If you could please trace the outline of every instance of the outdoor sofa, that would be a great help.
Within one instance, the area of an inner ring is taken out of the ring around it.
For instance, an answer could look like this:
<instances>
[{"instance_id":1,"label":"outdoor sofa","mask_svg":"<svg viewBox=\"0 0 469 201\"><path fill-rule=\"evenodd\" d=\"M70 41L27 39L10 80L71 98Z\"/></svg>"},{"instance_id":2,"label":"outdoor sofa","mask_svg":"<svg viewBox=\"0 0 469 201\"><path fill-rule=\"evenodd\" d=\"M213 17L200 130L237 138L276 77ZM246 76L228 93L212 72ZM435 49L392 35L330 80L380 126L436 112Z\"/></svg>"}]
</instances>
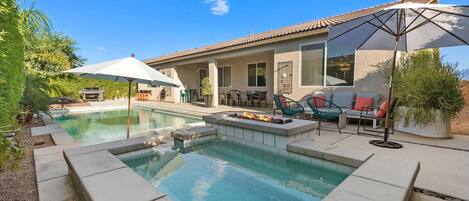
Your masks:
<instances>
[{"instance_id":1,"label":"outdoor sofa","mask_svg":"<svg viewBox=\"0 0 469 201\"><path fill-rule=\"evenodd\" d=\"M369 92L323 92L316 94L308 94L297 102L304 107L306 113L313 114L310 108L307 104L306 100L311 97L320 97L326 100L331 101L341 108L343 112L347 113L347 119L360 119L361 109L357 110L355 107L357 97L366 98L373 98L373 106L380 106L381 102L381 96L379 93ZM377 121L373 118L373 128L376 128ZM326 102L324 105L325 108L329 108L331 106ZM371 111L368 115L375 115Z\"/></svg>"}]
</instances>

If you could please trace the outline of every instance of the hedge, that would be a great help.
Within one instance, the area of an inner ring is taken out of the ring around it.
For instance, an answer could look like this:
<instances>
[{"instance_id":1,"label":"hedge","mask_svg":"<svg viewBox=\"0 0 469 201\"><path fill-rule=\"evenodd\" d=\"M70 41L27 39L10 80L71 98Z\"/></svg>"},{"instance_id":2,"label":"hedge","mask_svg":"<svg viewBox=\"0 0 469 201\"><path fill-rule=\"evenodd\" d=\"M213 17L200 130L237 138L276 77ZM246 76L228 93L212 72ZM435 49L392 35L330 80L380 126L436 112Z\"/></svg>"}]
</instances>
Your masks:
<instances>
[{"instance_id":1,"label":"hedge","mask_svg":"<svg viewBox=\"0 0 469 201\"><path fill-rule=\"evenodd\" d=\"M11 125L15 124L19 108L18 104L21 98L24 84L24 77L22 72L24 63L24 55L23 51L24 43L22 35L20 33L18 23L18 9L14 0L2 0L0 3L0 126Z\"/></svg>"}]
</instances>

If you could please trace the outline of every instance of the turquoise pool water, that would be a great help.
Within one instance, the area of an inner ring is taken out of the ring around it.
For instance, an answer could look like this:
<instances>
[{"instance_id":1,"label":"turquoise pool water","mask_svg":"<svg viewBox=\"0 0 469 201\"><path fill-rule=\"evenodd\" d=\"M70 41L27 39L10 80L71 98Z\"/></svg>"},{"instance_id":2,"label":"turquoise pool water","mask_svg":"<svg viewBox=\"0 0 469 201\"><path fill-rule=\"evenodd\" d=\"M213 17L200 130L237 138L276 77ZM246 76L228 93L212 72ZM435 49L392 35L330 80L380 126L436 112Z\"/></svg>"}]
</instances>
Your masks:
<instances>
[{"instance_id":1,"label":"turquoise pool water","mask_svg":"<svg viewBox=\"0 0 469 201\"><path fill-rule=\"evenodd\" d=\"M148 181L175 201L204 200L244 201L273 200L295 201L300 200L321 200L349 175L348 171L335 168L327 168L320 164L315 165L244 145L220 141L197 147L190 151L180 153L173 151L135 156L128 158L122 158L123 162Z\"/></svg>"},{"instance_id":2,"label":"turquoise pool water","mask_svg":"<svg viewBox=\"0 0 469 201\"><path fill-rule=\"evenodd\" d=\"M73 138L82 144L88 145L117 140L126 138L127 110L118 110L116 111L101 111L89 113L85 113L67 114L63 116L56 117L55 121L59 123ZM157 128L170 127L179 128L184 126L184 124L197 122L202 120L164 113L154 112L136 109L131 109L131 125L130 136L150 131Z\"/></svg>"}]
</instances>

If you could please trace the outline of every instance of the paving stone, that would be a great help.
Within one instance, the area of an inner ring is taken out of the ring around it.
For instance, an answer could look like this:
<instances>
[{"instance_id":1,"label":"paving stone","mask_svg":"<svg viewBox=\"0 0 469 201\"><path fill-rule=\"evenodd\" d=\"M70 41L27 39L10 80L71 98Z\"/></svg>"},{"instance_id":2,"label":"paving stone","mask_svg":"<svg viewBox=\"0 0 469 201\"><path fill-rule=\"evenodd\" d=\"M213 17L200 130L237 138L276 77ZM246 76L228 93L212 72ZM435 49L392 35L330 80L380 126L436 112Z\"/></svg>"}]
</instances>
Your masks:
<instances>
[{"instance_id":1,"label":"paving stone","mask_svg":"<svg viewBox=\"0 0 469 201\"><path fill-rule=\"evenodd\" d=\"M144 141L145 137L137 137L135 138L131 138L127 140L120 140L104 143L93 145L77 147L72 149L68 149L64 150L64 154L65 153L69 156L77 155L87 153L103 150L107 150L113 154L117 155L118 154L129 152L145 148L148 148L149 146L144 144Z\"/></svg>"},{"instance_id":2,"label":"paving stone","mask_svg":"<svg viewBox=\"0 0 469 201\"><path fill-rule=\"evenodd\" d=\"M55 161L47 163L41 164L37 164L35 165L37 182L41 182L42 181L51 179L68 175L68 168L66 164L65 160L58 160L60 161Z\"/></svg>"},{"instance_id":3,"label":"paving stone","mask_svg":"<svg viewBox=\"0 0 469 201\"><path fill-rule=\"evenodd\" d=\"M402 201L406 200L406 190L402 188L396 186L383 183L351 175L345 180L323 199L323 201L388 201Z\"/></svg>"},{"instance_id":4,"label":"paving stone","mask_svg":"<svg viewBox=\"0 0 469 201\"><path fill-rule=\"evenodd\" d=\"M33 151L35 157L40 156L52 154L58 153L62 153L64 150L74 148L79 146L79 144L77 143L71 143L73 144L62 145L52 146L43 148L35 149Z\"/></svg>"},{"instance_id":5,"label":"paving stone","mask_svg":"<svg viewBox=\"0 0 469 201\"><path fill-rule=\"evenodd\" d=\"M53 140L56 145L63 145L75 143L75 140L66 132L55 132L50 134Z\"/></svg>"},{"instance_id":6,"label":"paving stone","mask_svg":"<svg viewBox=\"0 0 469 201\"><path fill-rule=\"evenodd\" d=\"M366 151L364 151L348 148L344 148L333 146L334 147L329 147L324 150L324 159L339 163L356 167L360 166L362 164L371 157L374 153Z\"/></svg>"},{"instance_id":7,"label":"paving stone","mask_svg":"<svg viewBox=\"0 0 469 201\"><path fill-rule=\"evenodd\" d=\"M38 156L36 157L35 155L34 160L35 164L42 164L51 162L60 161L64 161L64 158L62 152L57 152L57 153L46 155Z\"/></svg>"},{"instance_id":8,"label":"paving stone","mask_svg":"<svg viewBox=\"0 0 469 201\"><path fill-rule=\"evenodd\" d=\"M108 151L104 150L83 154L71 156L66 156L69 164L71 168L75 171L77 175L81 178L95 174L104 172L124 167L128 167Z\"/></svg>"},{"instance_id":9,"label":"paving stone","mask_svg":"<svg viewBox=\"0 0 469 201\"><path fill-rule=\"evenodd\" d=\"M72 200L76 197L75 196L72 183L70 177L66 176L62 177L60 177L53 179L43 181L38 183L38 188L39 200L42 201L57 201Z\"/></svg>"},{"instance_id":10,"label":"paving stone","mask_svg":"<svg viewBox=\"0 0 469 201\"><path fill-rule=\"evenodd\" d=\"M411 187L420 169L420 165L418 161L392 158L374 157L370 159L354 171L353 175L373 180L382 182L401 187L407 189Z\"/></svg>"},{"instance_id":11,"label":"paving stone","mask_svg":"<svg viewBox=\"0 0 469 201\"><path fill-rule=\"evenodd\" d=\"M62 128L61 128L59 124L48 124L50 125L36 127L32 127L31 130L31 135L33 136L44 135L49 134L55 132L66 131Z\"/></svg>"},{"instance_id":12,"label":"paving stone","mask_svg":"<svg viewBox=\"0 0 469 201\"><path fill-rule=\"evenodd\" d=\"M137 201L142 201L155 200L164 197L165 195L157 190L149 183L129 168L125 167L111 171L90 176L82 179L82 182L90 198L95 201L130 201L128 200Z\"/></svg>"}]
</instances>

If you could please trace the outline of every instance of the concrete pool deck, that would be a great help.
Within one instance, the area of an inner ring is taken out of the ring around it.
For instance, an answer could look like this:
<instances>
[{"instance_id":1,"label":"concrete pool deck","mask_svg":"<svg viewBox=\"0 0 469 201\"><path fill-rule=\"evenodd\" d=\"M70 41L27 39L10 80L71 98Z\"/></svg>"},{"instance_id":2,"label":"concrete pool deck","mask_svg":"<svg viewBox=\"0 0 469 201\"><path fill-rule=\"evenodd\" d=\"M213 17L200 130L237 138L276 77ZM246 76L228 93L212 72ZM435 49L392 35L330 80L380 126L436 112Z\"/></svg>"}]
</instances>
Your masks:
<instances>
[{"instance_id":1,"label":"concrete pool deck","mask_svg":"<svg viewBox=\"0 0 469 201\"><path fill-rule=\"evenodd\" d=\"M346 134L341 135L337 132L325 131L319 136L315 135L313 140L317 142L326 143L340 147L358 149L373 152L376 157L384 158L388 157L401 158L403 161L408 160L416 160L420 162L420 171L415 182L415 187L429 190L465 200L469 200L469 191L466 190L469 185L469 152L465 151L421 145L412 143L402 143L404 148L395 150L391 149L384 149L370 145L368 141L375 138L370 137ZM421 199L422 195L418 195L414 198Z\"/></svg>"},{"instance_id":2,"label":"concrete pool deck","mask_svg":"<svg viewBox=\"0 0 469 201\"><path fill-rule=\"evenodd\" d=\"M430 139L403 134L399 134L391 135L391 138L398 140L403 143L404 148L397 150L384 149L372 146L367 142L374 137L346 134L341 135L337 132L327 131L323 130L321 136L313 135L315 142L327 143L340 147L358 149L375 153L379 157L396 157L405 160L416 160L420 161L420 171L415 182L415 187L430 190L439 193L462 199L469 200L469 192L466 190L469 185L469 142L469 136L455 136L451 139L441 140ZM63 157L58 157L63 150L73 147L80 146L72 143L68 144L66 143L51 147L35 150L35 155L36 171L39 176L38 168L45 172L50 171L64 174ZM71 194L66 184L71 182L67 176L57 176L37 182L41 198L41 192L48 191L49 195L57 194L58 189L63 189L63 193ZM144 107L166 110L164 111L180 110L184 107L176 104L166 103L143 103ZM204 108L199 106L192 106L184 108L193 114L198 113L202 115L209 112ZM418 193L414 192L411 200L441 200L435 197L431 197ZM60 134L61 130L51 126L48 130L40 129L35 131L40 131L45 134L49 132L53 133L57 136L65 136ZM228 107L210 110L210 112L219 112L224 110L237 111L233 108ZM347 129L354 133L353 126ZM43 200L62 200L60 199L40 199ZM133 105L139 105L141 102L137 102ZM245 110L243 107L237 110ZM36 155L43 159L36 158Z\"/></svg>"}]
</instances>

